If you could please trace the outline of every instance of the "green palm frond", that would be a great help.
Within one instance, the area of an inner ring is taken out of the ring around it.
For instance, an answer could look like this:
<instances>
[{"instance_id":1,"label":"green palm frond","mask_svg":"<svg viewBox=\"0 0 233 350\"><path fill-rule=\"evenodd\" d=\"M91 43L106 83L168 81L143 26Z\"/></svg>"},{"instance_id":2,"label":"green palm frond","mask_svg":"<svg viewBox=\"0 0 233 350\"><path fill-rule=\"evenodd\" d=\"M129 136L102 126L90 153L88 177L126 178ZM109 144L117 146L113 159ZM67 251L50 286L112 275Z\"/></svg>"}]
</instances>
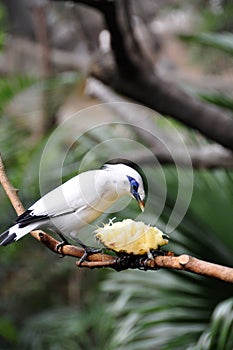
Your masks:
<instances>
[{"instance_id":1,"label":"green palm frond","mask_svg":"<svg viewBox=\"0 0 233 350\"><path fill-rule=\"evenodd\" d=\"M225 94L217 93L198 93L199 98L200 98L205 101L209 102L220 107L233 111L233 97Z\"/></svg>"},{"instance_id":2,"label":"green palm frond","mask_svg":"<svg viewBox=\"0 0 233 350\"><path fill-rule=\"evenodd\" d=\"M0 111L2 112L5 107L16 95L17 94L30 87L36 82L36 79L32 77L28 76L13 76L11 77L1 78L0 81Z\"/></svg>"},{"instance_id":3,"label":"green palm frond","mask_svg":"<svg viewBox=\"0 0 233 350\"><path fill-rule=\"evenodd\" d=\"M101 307L97 305L90 310L74 308L64 308L52 310L51 309L47 312L43 312L29 320L26 324L21 334L21 338L19 344L19 349L42 350L69 350L88 349L92 348L99 349L111 349L108 345L108 338L111 332L111 320Z\"/></svg>"},{"instance_id":4,"label":"green palm frond","mask_svg":"<svg viewBox=\"0 0 233 350\"><path fill-rule=\"evenodd\" d=\"M232 350L233 342L233 298L226 300L219 304L214 311L212 316L210 324L207 330L205 330L195 345L189 347L188 350Z\"/></svg>"},{"instance_id":5,"label":"green palm frond","mask_svg":"<svg viewBox=\"0 0 233 350\"><path fill-rule=\"evenodd\" d=\"M216 280L178 271L167 271L161 270L156 272L127 271L120 274L111 273L103 285L103 289L109 296L110 303L109 310L117 319L117 325L115 329L114 339L117 349L133 350L141 348L167 350L181 350L187 348L190 344L195 342L208 327L213 311L218 304L232 296L233 286ZM176 254L187 253L205 260L232 266L233 237L231 233L232 221L231 210L233 206L233 200L229 189L232 185L232 181L225 171L213 173L207 172L196 172L195 177L193 197L190 209L181 223L170 235L171 241L168 247L173 250ZM176 192L175 171L173 181L169 170L168 183L168 197L162 217L165 223L170 214L176 198L172 194ZM156 187L150 189L156 197ZM148 213L148 218L152 217L152 213ZM154 173L154 178L158 179ZM127 333L125 329L127 323Z\"/></svg>"},{"instance_id":6,"label":"green palm frond","mask_svg":"<svg viewBox=\"0 0 233 350\"><path fill-rule=\"evenodd\" d=\"M201 33L189 35L180 35L180 38L185 41L202 45L208 46L213 48L218 49L223 52L233 55L233 34L228 32L224 32L226 33Z\"/></svg>"}]
</instances>

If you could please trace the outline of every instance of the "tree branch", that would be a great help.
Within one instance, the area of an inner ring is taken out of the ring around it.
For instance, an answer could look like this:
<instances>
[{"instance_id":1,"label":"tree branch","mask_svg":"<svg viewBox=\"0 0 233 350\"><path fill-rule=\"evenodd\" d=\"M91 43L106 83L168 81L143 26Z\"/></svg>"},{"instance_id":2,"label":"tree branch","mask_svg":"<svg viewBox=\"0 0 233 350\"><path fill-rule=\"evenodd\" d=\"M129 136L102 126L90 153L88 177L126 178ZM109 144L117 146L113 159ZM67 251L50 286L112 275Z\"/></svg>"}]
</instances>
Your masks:
<instances>
[{"instance_id":1,"label":"tree branch","mask_svg":"<svg viewBox=\"0 0 233 350\"><path fill-rule=\"evenodd\" d=\"M168 115L180 121L186 125L199 131L204 135L230 149L233 150L233 119L230 113L224 112L220 109L202 102L194 98L183 91L177 86L160 78L155 72L155 68L146 54L141 50L134 51L134 45L121 45L123 50L125 47L125 52L118 52L119 40L135 42L136 40L133 32L125 32L125 28L123 24L112 17L115 14L102 10L104 17L112 38L112 48L117 66L117 73L114 68L111 75L108 70L107 80L101 73L99 76L103 81L112 86L121 93L142 103L162 114ZM118 59L119 55L128 57L127 64L125 64ZM134 72L131 74L123 74L126 69L130 71L129 66L134 66ZM121 7L120 3L113 2L115 6ZM111 24L115 22L114 31ZM118 34L121 33L121 38Z\"/></svg>"},{"instance_id":2,"label":"tree branch","mask_svg":"<svg viewBox=\"0 0 233 350\"><path fill-rule=\"evenodd\" d=\"M73 0L74 3L81 3L96 8L102 13L111 36L111 43L113 54L115 61L115 65L109 67L102 57L92 74L121 93L157 111L162 114L171 116L188 126L199 131L208 138L215 141L223 146L233 150L233 119L231 114L209 104L200 101L186 93L177 86L160 78L155 71L155 68L150 59L142 49L132 30L128 32L128 28L126 16L119 16L124 10L123 2L119 1L97 0ZM62 1L60 0L51 0L54 1ZM138 49L134 50L137 45Z\"/></svg>"},{"instance_id":3,"label":"tree branch","mask_svg":"<svg viewBox=\"0 0 233 350\"><path fill-rule=\"evenodd\" d=\"M116 93L108 86L94 78L88 78L86 86L86 93L97 98L103 102L108 103L108 107L122 119L134 127L135 132L143 139L161 165L162 164L175 164L176 166L187 167L191 166L196 169L209 169L218 168L233 169L233 157L232 152L217 144L209 144L200 147L194 146L187 146L189 157L187 160L187 152L182 148L173 135L160 128L150 117L150 116L146 109L144 113L142 108L138 114L138 107L136 107L123 97ZM144 153L135 152L137 153L129 155L133 161L138 162L141 164L152 164L154 161L154 157ZM141 123L143 119L143 128L138 127ZM124 102L122 103L112 103L110 102Z\"/></svg>"},{"instance_id":4,"label":"tree branch","mask_svg":"<svg viewBox=\"0 0 233 350\"><path fill-rule=\"evenodd\" d=\"M163 256L159 255L151 259L144 257L131 255L127 256L114 256L106 254L100 254L100 253L89 255L86 260L80 265L79 261L76 262L77 266L82 267L96 268L109 267L119 271L131 268L131 269L156 270L160 268L164 268L188 271L197 274L212 277L227 282L233 283L233 268L223 266L203 261L187 255L183 255L175 257L172 252L164 252ZM31 231L31 235L52 251L59 254L80 258L83 256L84 250L73 245L66 245L58 249L57 248L60 242L41 230ZM24 212L24 208L17 194L18 191L14 188L7 177L1 155L0 156L0 181L18 216Z\"/></svg>"},{"instance_id":5,"label":"tree branch","mask_svg":"<svg viewBox=\"0 0 233 350\"><path fill-rule=\"evenodd\" d=\"M108 255L107 255L103 255L103 259L100 261L83 262L81 266L84 267L96 268L99 267L110 267L115 269L119 271L120 270L131 268L131 269L156 270L160 268L164 268L171 269L187 271L193 273L218 279L226 282L233 283L233 268L231 268L211 263L201 260L185 254L178 256L173 256L168 253L163 256L161 255L157 256L153 259L134 257L131 256L114 258L112 256L112 261L110 260ZM105 261L105 256L109 258Z\"/></svg>"}]
</instances>

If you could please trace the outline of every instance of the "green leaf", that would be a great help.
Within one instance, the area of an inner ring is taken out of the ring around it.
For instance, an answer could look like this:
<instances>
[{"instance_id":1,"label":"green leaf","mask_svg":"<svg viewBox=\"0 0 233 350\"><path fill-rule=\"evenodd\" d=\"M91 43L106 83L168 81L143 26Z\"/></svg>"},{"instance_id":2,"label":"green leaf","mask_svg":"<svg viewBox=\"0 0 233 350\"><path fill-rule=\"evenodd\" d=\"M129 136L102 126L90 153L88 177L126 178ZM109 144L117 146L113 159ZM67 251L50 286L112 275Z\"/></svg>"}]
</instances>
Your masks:
<instances>
[{"instance_id":1,"label":"green leaf","mask_svg":"<svg viewBox=\"0 0 233 350\"><path fill-rule=\"evenodd\" d=\"M62 308L46 311L28 320L21 334L19 345L19 349L42 350L40 349L47 350L53 349L62 350L67 350L90 349L90 348L111 350L111 348L107 341L111 331L111 320L101 307L101 304L96 303L95 307L88 310L86 309L70 308Z\"/></svg>"},{"instance_id":2,"label":"green leaf","mask_svg":"<svg viewBox=\"0 0 233 350\"><path fill-rule=\"evenodd\" d=\"M216 93L197 93L198 97L205 101L209 102L220 107L225 108L228 110L229 110L233 111L233 97L231 96L227 96L226 94Z\"/></svg>"},{"instance_id":3,"label":"green leaf","mask_svg":"<svg viewBox=\"0 0 233 350\"><path fill-rule=\"evenodd\" d=\"M7 318L3 317L1 317L0 320L0 336L4 338L7 341L11 343L15 343L17 338L17 331L15 327L15 326L12 321Z\"/></svg>"},{"instance_id":4,"label":"green leaf","mask_svg":"<svg viewBox=\"0 0 233 350\"><path fill-rule=\"evenodd\" d=\"M218 304L231 296L233 292L233 286L213 279L179 271L162 270L155 272L129 271L121 272L121 274L111 273L103 284L103 289L110 297L109 310L116 317L117 323L115 327L114 339L117 345L116 349L132 350L146 348L150 350L157 348L161 350L181 350L187 348L198 339L208 328L212 312ZM231 229L233 224L232 217L233 197L230 189L233 184L231 175L224 171L213 172L207 171L196 171L194 175L194 189L190 208L180 224L170 235L171 241L168 246L168 250L173 250L176 254L187 253L207 261L211 261L225 265L232 266L233 239ZM163 169L167 183L167 199L161 219L166 223L174 205L177 193L177 184L176 171ZM224 324L224 331L219 335L219 324L215 325L220 345L229 341L229 332L231 325L231 318ZM159 177L155 170L153 174L156 181L156 185L151 184L149 193L159 200L155 190L161 186ZM147 208L144 214L148 219L153 217L154 208ZM204 334L203 343L209 338L209 334ZM129 325L125 333L126 324Z\"/></svg>"},{"instance_id":5,"label":"green leaf","mask_svg":"<svg viewBox=\"0 0 233 350\"><path fill-rule=\"evenodd\" d=\"M13 76L11 77L1 78L0 81L0 111L4 111L3 110L7 104L8 103L12 100L14 96L20 92L31 86L35 83L36 79L28 76Z\"/></svg>"},{"instance_id":6,"label":"green leaf","mask_svg":"<svg viewBox=\"0 0 233 350\"><path fill-rule=\"evenodd\" d=\"M211 320L209 327L205 330L196 344L188 348L188 350L232 350L233 346L233 298L226 300L218 305L214 311Z\"/></svg>"},{"instance_id":7,"label":"green leaf","mask_svg":"<svg viewBox=\"0 0 233 350\"><path fill-rule=\"evenodd\" d=\"M180 38L185 41L211 47L222 51L231 55L233 55L233 34L228 32L224 32L226 33L203 33L188 35L180 35Z\"/></svg>"}]
</instances>

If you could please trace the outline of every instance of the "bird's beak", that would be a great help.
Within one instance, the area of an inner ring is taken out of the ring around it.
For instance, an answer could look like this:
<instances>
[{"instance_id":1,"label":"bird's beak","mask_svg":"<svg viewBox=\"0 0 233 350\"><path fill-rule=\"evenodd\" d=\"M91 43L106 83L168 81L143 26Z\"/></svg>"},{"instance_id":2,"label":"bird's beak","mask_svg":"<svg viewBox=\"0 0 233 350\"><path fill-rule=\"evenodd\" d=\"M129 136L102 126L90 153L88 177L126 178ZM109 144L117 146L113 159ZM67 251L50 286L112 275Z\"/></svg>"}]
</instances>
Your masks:
<instances>
[{"instance_id":1,"label":"bird's beak","mask_svg":"<svg viewBox=\"0 0 233 350\"><path fill-rule=\"evenodd\" d=\"M145 202L140 199L139 201L138 199L138 204L142 212L144 212L145 204Z\"/></svg>"},{"instance_id":2,"label":"bird's beak","mask_svg":"<svg viewBox=\"0 0 233 350\"><path fill-rule=\"evenodd\" d=\"M133 196L136 200L137 201L140 208L143 213L144 211L145 203L142 199L141 201L141 198L138 192L134 193L133 192Z\"/></svg>"}]
</instances>

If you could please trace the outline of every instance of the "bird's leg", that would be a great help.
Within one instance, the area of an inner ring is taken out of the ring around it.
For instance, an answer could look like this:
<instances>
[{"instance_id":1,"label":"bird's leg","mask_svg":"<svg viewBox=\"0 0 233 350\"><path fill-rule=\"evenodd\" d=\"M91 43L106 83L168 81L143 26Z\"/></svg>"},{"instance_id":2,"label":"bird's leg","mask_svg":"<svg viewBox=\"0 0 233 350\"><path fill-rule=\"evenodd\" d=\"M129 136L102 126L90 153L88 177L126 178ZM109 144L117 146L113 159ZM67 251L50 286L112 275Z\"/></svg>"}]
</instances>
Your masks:
<instances>
[{"instance_id":1,"label":"bird's leg","mask_svg":"<svg viewBox=\"0 0 233 350\"><path fill-rule=\"evenodd\" d=\"M76 238L75 239L78 243L84 250L84 254L82 256L79 261L79 265L81 265L83 261L85 261L88 256L92 254L100 253L102 252L102 248L97 248L89 246L88 246L81 241L80 239Z\"/></svg>"},{"instance_id":2,"label":"bird's leg","mask_svg":"<svg viewBox=\"0 0 233 350\"><path fill-rule=\"evenodd\" d=\"M59 252L59 249L66 245L70 245L70 244L66 238L60 233L57 232L57 233L62 240L63 241L59 243L56 247L56 251ZM63 253L61 257L63 258L65 256Z\"/></svg>"},{"instance_id":3,"label":"bird's leg","mask_svg":"<svg viewBox=\"0 0 233 350\"><path fill-rule=\"evenodd\" d=\"M102 251L102 249L100 248L96 248L88 246L82 246L82 247L85 251L83 255L82 256L79 261L79 265L81 265L83 261L85 261L88 256L92 254L101 253Z\"/></svg>"},{"instance_id":4,"label":"bird's leg","mask_svg":"<svg viewBox=\"0 0 233 350\"><path fill-rule=\"evenodd\" d=\"M151 256L152 254L152 259L156 257L157 256L162 256L166 255L165 251L161 250L160 247L158 249L154 249L150 251ZM151 258L150 256L147 257Z\"/></svg>"}]
</instances>

